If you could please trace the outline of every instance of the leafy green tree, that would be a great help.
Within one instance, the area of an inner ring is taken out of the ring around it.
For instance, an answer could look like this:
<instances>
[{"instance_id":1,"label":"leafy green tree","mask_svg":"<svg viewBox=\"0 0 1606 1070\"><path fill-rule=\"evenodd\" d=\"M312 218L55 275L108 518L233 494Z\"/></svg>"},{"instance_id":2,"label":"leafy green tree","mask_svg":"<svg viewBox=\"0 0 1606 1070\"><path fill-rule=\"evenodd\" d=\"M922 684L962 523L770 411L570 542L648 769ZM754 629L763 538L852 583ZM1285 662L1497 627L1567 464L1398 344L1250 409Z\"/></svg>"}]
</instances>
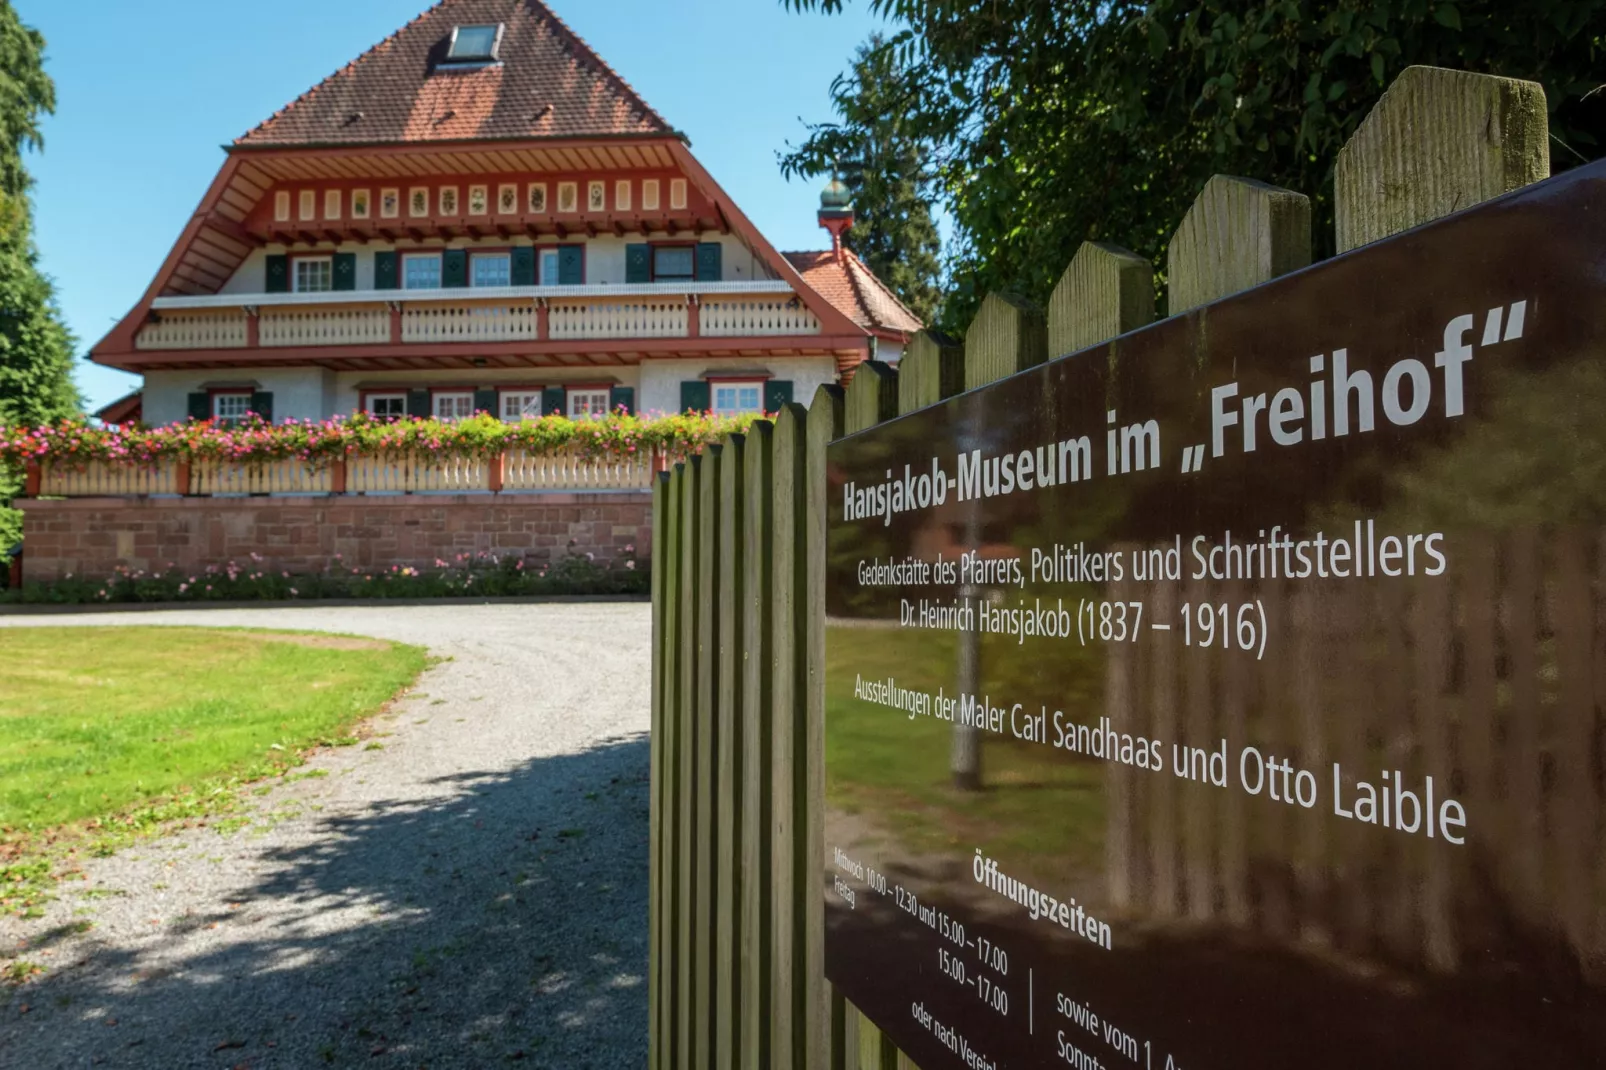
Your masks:
<instances>
[{"instance_id":1,"label":"leafy green tree","mask_svg":"<svg viewBox=\"0 0 1606 1070\"><path fill-rule=\"evenodd\" d=\"M940 240L932 216L927 165L929 147L903 120L907 105L893 55L881 37L873 37L857 51L851 74L838 76L830 89L838 122L809 125L807 142L779 156L784 175L816 177L837 172L853 196L857 216L846 242L916 315L929 322L940 298Z\"/></svg>"},{"instance_id":2,"label":"leafy green tree","mask_svg":"<svg viewBox=\"0 0 1606 1070\"><path fill-rule=\"evenodd\" d=\"M1082 240L1106 240L1132 248L1163 266L1164 245L1204 182L1214 173L1244 174L1312 196L1317 257L1332 253L1332 177L1338 151L1396 74L1410 64L1425 64L1532 79L1544 85L1550 106L1553 169L1561 170L1601 154L1606 136L1606 93L1597 92L1606 24L1605 0L1182 0L868 0L873 10L905 27L879 46L891 63L889 94L901 103L903 127L930 147L938 197L955 224L951 287L940 318L951 328L965 325L988 290L1012 290L1043 301ZM838 11L845 0L781 0L796 10Z\"/></svg>"},{"instance_id":3,"label":"leafy green tree","mask_svg":"<svg viewBox=\"0 0 1606 1070\"><path fill-rule=\"evenodd\" d=\"M72 379L74 340L62 321L50 280L39 270L37 250L33 242L28 194L31 184L22 152L43 147L40 120L55 109L54 84L43 68L44 37L22 23L9 0L0 0L0 421L39 422L77 411L82 401ZM19 515L12 510L0 508L0 554L20 537ZM0 507L14 495L19 474L0 470Z\"/></svg>"}]
</instances>

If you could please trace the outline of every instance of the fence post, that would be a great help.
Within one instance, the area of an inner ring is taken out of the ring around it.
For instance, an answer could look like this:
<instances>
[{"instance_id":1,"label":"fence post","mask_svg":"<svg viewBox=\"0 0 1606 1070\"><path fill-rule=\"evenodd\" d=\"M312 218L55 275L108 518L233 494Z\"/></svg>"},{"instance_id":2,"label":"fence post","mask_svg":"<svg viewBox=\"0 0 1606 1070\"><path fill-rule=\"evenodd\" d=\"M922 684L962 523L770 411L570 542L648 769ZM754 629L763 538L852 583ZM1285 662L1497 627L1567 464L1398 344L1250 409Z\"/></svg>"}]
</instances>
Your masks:
<instances>
[{"instance_id":1,"label":"fence post","mask_svg":"<svg viewBox=\"0 0 1606 1070\"><path fill-rule=\"evenodd\" d=\"M678 702L680 771L678 778L677 816L679 853L676 896L676 930L671 961L675 966L675 1067L695 1066L693 1034L709 1009L694 990L694 940L702 935L703 928L694 921L700 845L697 838L699 803L703 794L696 789L699 777L708 775L700 760L700 737L707 733L698 716L700 689L698 647L703 603L700 540L703 528L700 519L705 457L698 454L676 468L680 484L679 524L680 572Z\"/></svg>"},{"instance_id":2,"label":"fence post","mask_svg":"<svg viewBox=\"0 0 1606 1070\"><path fill-rule=\"evenodd\" d=\"M715 902L713 982L714 990L714 1058L709 1065L719 1070L734 1070L741 1047L739 994L747 984L740 953L740 917L745 884L739 839L742 826L739 808L743 799L744 720L741 661L746 649L743 625L745 566L744 476L747 439L742 433L725 437L718 460L719 479L714 487L718 546L715 558L718 594L715 652L717 661L715 797L716 809L714 872Z\"/></svg>"},{"instance_id":3,"label":"fence post","mask_svg":"<svg viewBox=\"0 0 1606 1070\"><path fill-rule=\"evenodd\" d=\"M1308 265L1311 253L1310 204L1306 196L1255 180L1218 175L1209 179L1172 237L1167 250L1169 311L1176 316ZM1147 858L1146 908L1158 916L1177 916L1190 889L1197 899L1219 883L1223 888L1224 911L1229 918L1245 916L1248 858L1237 850L1244 841L1234 826L1247 820L1239 799L1231 794L1212 800L1223 846L1222 857L1183 833L1199 818L1171 778L1148 778L1124 810L1139 834L1130 845L1131 865L1142 866ZM1158 646L1140 675L1146 678L1129 693L1134 703L1133 731L1161 738L1175 738L1179 721L1179 667L1175 647ZM1275 881L1265 890L1262 913L1273 930L1285 926L1294 909L1287 887ZM1259 849L1292 858L1291 832L1278 814L1265 822L1266 840ZM1156 615L1173 613L1178 592L1163 583L1152 592ZM1214 910L1214 905L1189 903L1191 911ZM1268 600L1278 592L1272 587L1265 592Z\"/></svg>"},{"instance_id":4,"label":"fence post","mask_svg":"<svg viewBox=\"0 0 1606 1070\"><path fill-rule=\"evenodd\" d=\"M1151 323L1155 316L1153 269L1149 260L1113 244L1086 241L1079 248L1054 289L1047 308L1047 354L1061 357L1101 343Z\"/></svg>"},{"instance_id":5,"label":"fence post","mask_svg":"<svg viewBox=\"0 0 1606 1070\"><path fill-rule=\"evenodd\" d=\"M824 859L823 798L824 637L826 570L826 446L844 433L843 389L825 384L817 390L807 416L804 598L806 682L806 761L798 775L805 778L804 837L808 879L802 891L805 933L807 1070L847 1070L842 1041L844 1022L841 998L825 984L823 967L824 905L818 870Z\"/></svg>"},{"instance_id":6,"label":"fence post","mask_svg":"<svg viewBox=\"0 0 1606 1070\"><path fill-rule=\"evenodd\" d=\"M1307 196L1251 179L1217 175L1210 179L1189 209L1167 248L1169 311L1172 316L1250 288L1309 264L1311 255L1310 203Z\"/></svg>"},{"instance_id":7,"label":"fence post","mask_svg":"<svg viewBox=\"0 0 1606 1070\"><path fill-rule=\"evenodd\" d=\"M1534 82L1413 65L1397 77L1340 152L1335 171L1335 237L1340 251L1353 249L1543 179L1549 175L1548 121L1543 88ZM1502 597L1509 600L1507 640L1511 648L1512 723L1518 726L1505 750L1509 799L1519 816L1514 846L1525 863L1513 867L1518 894L1538 895L1541 846L1540 750L1532 735L1539 708L1532 592L1541 581L1540 548L1531 535L1508 543L1503 584L1492 584L1471 560L1465 572L1475 592L1468 598L1467 644L1490 652L1465 659L1475 671L1492 659L1493 615L1485 606ZM1395 904L1402 934L1418 945L1422 957L1433 969L1452 970L1459 961L1448 859L1436 851L1424 857L1421 872L1412 879L1411 900ZM1491 683L1466 685L1472 697L1462 715L1464 743L1460 760L1444 732L1430 728L1422 742L1428 772L1463 775L1471 785L1484 783L1478 740L1493 739L1497 730ZM1416 673L1419 691L1431 697L1442 674L1444 630L1452 626L1449 608L1415 590L1417 605L1409 618L1422 648ZM1606 946L1605 919L1591 944L1577 920L1572 933L1582 956ZM1574 852L1582 866L1599 854L1598 850ZM1352 736L1337 742L1350 751L1364 745ZM1574 629L1562 628L1562 644L1577 637ZM1563 668L1562 692L1574 685ZM1559 598L1566 599L1571 586L1564 581ZM1556 874L1558 884L1565 887L1570 875ZM1564 545L1549 555L1565 558ZM1344 722L1351 734L1362 729ZM1495 551L1485 552L1491 566Z\"/></svg>"},{"instance_id":8,"label":"fence post","mask_svg":"<svg viewBox=\"0 0 1606 1070\"><path fill-rule=\"evenodd\" d=\"M192 462L188 460L182 460L175 463L175 493L181 496L189 496L192 491Z\"/></svg>"},{"instance_id":9,"label":"fence post","mask_svg":"<svg viewBox=\"0 0 1606 1070\"><path fill-rule=\"evenodd\" d=\"M665 812L675 798L672 780L675 770L673 697L674 627L679 597L675 498L678 488L667 474L659 474L653 483L652 535L655 560L651 572L653 646L651 654L651 704L649 858L649 953L651 957L648 979L649 1025L648 1041L650 1070L668 1070L671 1032L666 1011L672 998L673 980L661 976L670 963L664 943L665 919L675 917L672 903L673 875L665 873L675 865L675 846Z\"/></svg>"},{"instance_id":10,"label":"fence post","mask_svg":"<svg viewBox=\"0 0 1606 1070\"><path fill-rule=\"evenodd\" d=\"M964 391L964 353L962 344L938 333L923 330L912 338L898 364L898 408L901 413L911 412Z\"/></svg>"},{"instance_id":11,"label":"fence post","mask_svg":"<svg viewBox=\"0 0 1606 1070\"><path fill-rule=\"evenodd\" d=\"M346 494L347 482L347 465L345 457L341 456L330 462L330 494Z\"/></svg>"},{"instance_id":12,"label":"fence post","mask_svg":"<svg viewBox=\"0 0 1606 1070\"><path fill-rule=\"evenodd\" d=\"M772 449L772 518L769 540L773 557L771 600L772 650L771 852L772 872L771 897L770 1070L803 1070L807 1056L808 990L804 897L817 894L814 872L820 857L809 855L803 830L809 800L807 788L808 720L803 706L807 685L805 654L807 643L804 614L807 586L805 543L807 523L806 457L808 412L802 405L788 402L776 413Z\"/></svg>"},{"instance_id":13,"label":"fence post","mask_svg":"<svg viewBox=\"0 0 1606 1070\"><path fill-rule=\"evenodd\" d=\"M1042 311L1022 298L1012 295L992 293L985 298L965 334L965 388L970 390L1042 363L1047 357L1046 322Z\"/></svg>"},{"instance_id":14,"label":"fence post","mask_svg":"<svg viewBox=\"0 0 1606 1070\"><path fill-rule=\"evenodd\" d=\"M898 408L898 374L889 364L871 359L859 365L852 381L845 391L844 434L850 434L896 416Z\"/></svg>"},{"instance_id":15,"label":"fence post","mask_svg":"<svg viewBox=\"0 0 1606 1070\"><path fill-rule=\"evenodd\" d=\"M899 373L887 364L877 361L869 361L860 365L846 392L844 434L850 434L896 417L899 405ZM891 1041L865 1016L854 1007L848 1011L856 1021L858 1066L862 1070L894 1070L899 1053Z\"/></svg>"},{"instance_id":16,"label":"fence post","mask_svg":"<svg viewBox=\"0 0 1606 1070\"><path fill-rule=\"evenodd\" d=\"M1546 98L1542 87L1535 82L1424 66L1410 66L1399 74L1339 153L1334 176L1337 249L1342 252L1391 235L1550 176Z\"/></svg>"},{"instance_id":17,"label":"fence post","mask_svg":"<svg viewBox=\"0 0 1606 1070\"><path fill-rule=\"evenodd\" d=\"M40 461L31 461L26 464L23 496L29 498L36 498L40 496L43 478L43 467Z\"/></svg>"},{"instance_id":18,"label":"fence post","mask_svg":"<svg viewBox=\"0 0 1606 1070\"><path fill-rule=\"evenodd\" d=\"M500 452L488 458L487 465L487 488L492 493L498 493L503 490L505 477L505 466L506 454Z\"/></svg>"},{"instance_id":19,"label":"fence post","mask_svg":"<svg viewBox=\"0 0 1606 1070\"><path fill-rule=\"evenodd\" d=\"M1042 363L1047 357L1046 321L1042 311L1019 297L988 294L966 332L964 355L966 389L973 389ZM981 742L975 727L954 724L950 767L955 785L964 790L977 790L982 784ZM956 693L975 693L980 680L980 642L975 632L961 632L958 639ZM980 541L980 518L974 505L965 510L965 546L973 549ZM960 587L960 597L973 599L980 593L974 586Z\"/></svg>"},{"instance_id":20,"label":"fence post","mask_svg":"<svg viewBox=\"0 0 1606 1070\"><path fill-rule=\"evenodd\" d=\"M1148 324L1154 317L1153 269L1149 261L1127 250L1106 243L1084 242L1064 271L1051 296L1047 313L1047 338L1049 353L1064 355L1081 351ZM1138 811L1135 775L1128 766L1109 762L1104 775L1109 804L1105 849L1110 901L1124 908L1130 906L1136 889L1142 886L1135 871L1141 838L1134 835ZM1120 730L1136 732L1133 697L1139 676L1132 648L1126 644L1113 644L1106 655L1105 712ZM1124 582L1110 585L1110 598L1125 600Z\"/></svg>"},{"instance_id":21,"label":"fence post","mask_svg":"<svg viewBox=\"0 0 1606 1070\"><path fill-rule=\"evenodd\" d=\"M771 822L774 709L771 700L777 672L773 662L774 560L778 550L775 528L773 471L774 423L755 420L747 434L744 466L738 477L743 484L742 548L737 559L745 573L742 584L739 684L741 692L740 849L736 864L742 878L739 906L739 958L743 988L738 997L741 1037L737 1063L744 1067L773 1067L771 998L773 937Z\"/></svg>"},{"instance_id":22,"label":"fence post","mask_svg":"<svg viewBox=\"0 0 1606 1070\"><path fill-rule=\"evenodd\" d=\"M704 449L699 494L698 537L699 581L694 596L699 604L696 638L696 697L693 716L697 723L697 774L691 782L696 798L696 853L694 890L693 999L696 1011L692 1026L693 1056L691 1067L708 1068L714 1067L717 1013L715 987L720 866L719 823L720 800L716 786L720 753L718 657L720 634L720 538L719 493L722 482L725 449L714 443Z\"/></svg>"}]
</instances>

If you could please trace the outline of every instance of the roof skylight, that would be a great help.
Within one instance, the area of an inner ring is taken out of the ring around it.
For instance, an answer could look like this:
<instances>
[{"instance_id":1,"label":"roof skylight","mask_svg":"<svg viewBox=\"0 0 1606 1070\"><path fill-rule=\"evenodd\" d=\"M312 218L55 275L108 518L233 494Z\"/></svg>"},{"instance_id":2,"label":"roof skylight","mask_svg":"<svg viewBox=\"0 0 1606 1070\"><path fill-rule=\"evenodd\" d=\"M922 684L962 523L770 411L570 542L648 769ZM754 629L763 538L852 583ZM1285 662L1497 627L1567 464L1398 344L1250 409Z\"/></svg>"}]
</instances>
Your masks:
<instances>
[{"instance_id":1,"label":"roof skylight","mask_svg":"<svg viewBox=\"0 0 1606 1070\"><path fill-rule=\"evenodd\" d=\"M447 58L448 62L490 62L496 59L502 28L500 24L488 25L467 25L454 27Z\"/></svg>"}]
</instances>

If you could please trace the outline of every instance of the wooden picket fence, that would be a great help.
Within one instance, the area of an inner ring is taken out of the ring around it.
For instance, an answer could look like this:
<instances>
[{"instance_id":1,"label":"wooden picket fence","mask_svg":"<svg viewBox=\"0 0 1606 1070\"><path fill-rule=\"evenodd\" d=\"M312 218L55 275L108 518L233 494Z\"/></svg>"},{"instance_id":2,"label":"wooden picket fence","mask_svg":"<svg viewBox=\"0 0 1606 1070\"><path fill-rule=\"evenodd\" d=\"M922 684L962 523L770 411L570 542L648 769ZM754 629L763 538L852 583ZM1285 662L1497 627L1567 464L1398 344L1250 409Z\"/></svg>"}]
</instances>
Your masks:
<instances>
[{"instance_id":1,"label":"wooden picket fence","mask_svg":"<svg viewBox=\"0 0 1606 1070\"><path fill-rule=\"evenodd\" d=\"M1147 325L1154 317L1152 269L1146 258L1091 241L1076 251L1045 311L1003 294L987 296L961 343L920 334L895 369L873 361L859 367L848 388L822 387L807 410L797 405L677 465L655 485L655 526L649 1018L652 1070L746 1067L780 1070L888 1070L913 1064L823 980L823 713L826 445L833 439ZM1542 828L1598 837L1602 805L1581 740L1568 756L1541 741L1539 680L1559 671L1565 702L1598 701L1589 668L1595 644L1583 553L1570 544L1545 548L1521 542L1487 548L1504 586L1459 597L1410 593L1388 607L1357 604L1338 618L1364 622L1402 654L1385 681L1356 671L1353 696L1303 694L1298 657L1315 657L1325 623L1295 606L1285 700L1305 712L1303 738L1287 741L1308 768L1376 740L1388 727L1361 720L1347 736L1322 736L1335 708L1396 709L1401 688L1412 697L1423 748L1438 748L1473 798L1500 797L1503 808L1531 816L1500 834L1527 850L1531 862L1509 877L1519 904L1550 910L1563 902L1576 948L1606 949L1606 871L1560 873L1547 857ZM1349 878L1317 822L1291 818L1274 850L1291 878L1260 888L1231 816L1178 807L1165 777L1138 788L1113 767L1107 865L1113 897L1143 911L1219 920L1274 933L1451 969L1460 954L1442 872L1367 885L1336 918L1327 906ZM1549 176L1544 92L1534 83L1420 67L1403 71L1339 156L1335 185L1338 248L1346 251ZM1307 197L1250 180L1216 176L1191 207L1168 246L1167 290L1172 315L1256 286L1309 263L1311 220ZM1150 664L1116 658L1108 665L1107 693L1132 723L1227 729L1237 707L1194 686L1210 665ZM1513 652L1509 679L1461 681L1472 712L1452 738L1441 726L1453 643L1490 666L1495 643ZM1555 751L1562 790L1541 803L1537 789ZM1549 636L1572 635L1575 648L1540 657ZM1498 621L1456 607L1499 604ZM1253 597L1312 597L1268 588Z\"/></svg>"}]
</instances>

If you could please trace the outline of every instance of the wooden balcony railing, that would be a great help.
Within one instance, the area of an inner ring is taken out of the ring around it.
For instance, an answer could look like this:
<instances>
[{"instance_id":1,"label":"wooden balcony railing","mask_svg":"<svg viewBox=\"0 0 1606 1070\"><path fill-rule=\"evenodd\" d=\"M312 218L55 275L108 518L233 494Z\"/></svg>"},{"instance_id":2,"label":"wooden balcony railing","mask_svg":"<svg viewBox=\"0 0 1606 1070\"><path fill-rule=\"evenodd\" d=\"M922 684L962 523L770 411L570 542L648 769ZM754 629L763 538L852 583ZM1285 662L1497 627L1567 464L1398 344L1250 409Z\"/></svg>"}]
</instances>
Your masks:
<instances>
[{"instance_id":1,"label":"wooden balcony railing","mask_svg":"<svg viewBox=\"0 0 1606 1070\"><path fill-rule=\"evenodd\" d=\"M687 337L693 307L684 299L663 298L633 301L555 302L549 308L550 335L554 339L649 338Z\"/></svg>"},{"instance_id":2,"label":"wooden balcony railing","mask_svg":"<svg viewBox=\"0 0 1606 1070\"><path fill-rule=\"evenodd\" d=\"M482 303L478 304L435 304L406 307L402 312L400 341L404 343L431 342L482 342L532 340L538 337L538 316L534 304Z\"/></svg>"},{"instance_id":3,"label":"wooden balcony railing","mask_svg":"<svg viewBox=\"0 0 1606 1070\"><path fill-rule=\"evenodd\" d=\"M763 297L706 299L702 304L700 334L710 337L800 335L817 333L821 328L815 316L800 300L781 295Z\"/></svg>"},{"instance_id":4,"label":"wooden balcony railing","mask_svg":"<svg viewBox=\"0 0 1606 1070\"><path fill-rule=\"evenodd\" d=\"M153 304L153 319L141 328L134 343L139 350L162 350L528 341L790 336L819 334L820 321L784 283L764 282L628 286L587 286L253 295L237 294L158 298Z\"/></svg>"},{"instance_id":5,"label":"wooden balcony railing","mask_svg":"<svg viewBox=\"0 0 1606 1070\"><path fill-rule=\"evenodd\" d=\"M189 311L166 313L142 327L135 340L136 348L143 350L233 348L246 347L248 338L248 317L243 309L225 312Z\"/></svg>"},{"instance_id":6,"label":"wooden balcony railing","mask_svg":"<svg viewBox=\"0 0 1606 1070\"><path fill-rule=\"evenodd\" d=\"M259 345L266 347L285 346L383 344L390 340L390 318L386 308L330 307L263 309L259 318Z\"/></svg>"},{"instance_id":7,"label":"wooden balcony railing","mask_svg":"<svg viewBox=\"0 0 1606 1070\"><path fill-rule=\"evenodd\" d=\"M78 467L45 463L28 468L24 497L265 496L437 493L523 493L614 490L649 490L654 473L662 469L662 457L649 453L630 459L583 457L577 450L538 455L518 450L487 457L429 456L353 456L319 468L294 459L246 465L208 459L185 462L170 460L142 466L97 462Z\"/></svg>"}]
</instances>

